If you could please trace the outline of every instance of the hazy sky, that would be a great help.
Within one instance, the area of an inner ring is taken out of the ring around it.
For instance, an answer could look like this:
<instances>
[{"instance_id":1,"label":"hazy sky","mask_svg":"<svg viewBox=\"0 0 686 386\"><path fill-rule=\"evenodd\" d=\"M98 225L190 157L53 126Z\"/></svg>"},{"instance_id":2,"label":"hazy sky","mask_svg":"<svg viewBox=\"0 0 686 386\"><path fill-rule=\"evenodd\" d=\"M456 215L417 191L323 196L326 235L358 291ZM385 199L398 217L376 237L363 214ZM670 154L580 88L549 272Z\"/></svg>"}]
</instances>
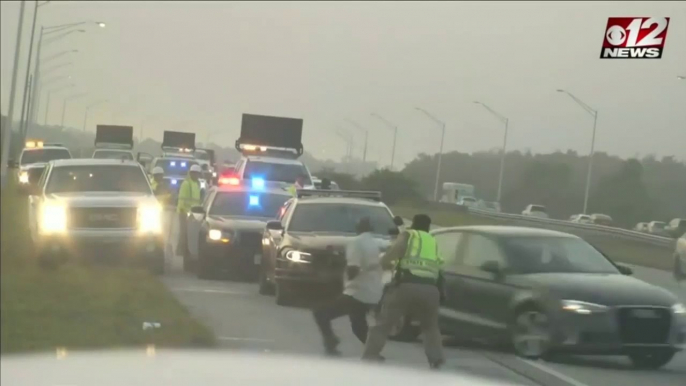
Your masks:
<instances>
[{"instance_id":1,"label":"hazy sky","mask_svg":"<svg viewBox=\"0 0 686 386\"><path fill-rule=\"evenodd\" d=\"M544 152L571 149L587 154L590 147L592 118L556 88L565 88L599 111L596 150L624 156L640 154L674 155L686 161L686 80L677 80L677 75L686 75L686 3L682 2L422 2L299 2L287 3L255 2L233 3L191 1L181 2L70 2L54 1L39 10L38 25L50 26L89 20L106 21L107 28L85 27L87 33L76 33L44 47L44 57L72 48L80 52L54 60L49 65L72 61L73 65L55 73L72 74L77 88L53 95L48 121L54 125L60 122L63 96L88 91L88 96L68 102L65 123L81 129L86 105L105 98L113 102L92 110L87 130L94 130L96 123L132 124L137 130L147 117L146 134L159 140L164 129L196 131L201 142L213 131L212 140L227 146L234 144L243 112L304 118L304 148L318 156L341 157L346 147L335 133L337 125L355 134L356 153L360 155L365 134L344 121L347 117L370 129L368 159L390 162L391 131L369 114L376 112L399 126L397 163L409 162L418 152L437 152L441 134L434 123L413 108L419 105L446 122L445 150L478 151L502 146L503 125L472 100L482 101L510 119L509 148ZM599 53L608 16L671 16L663 59L657 60L600 60ZM2 113L6 115L20 2L1 1L1 79ZM23 88L33 3L27 2L19 87Z\"/></svg>"}]
</instances>

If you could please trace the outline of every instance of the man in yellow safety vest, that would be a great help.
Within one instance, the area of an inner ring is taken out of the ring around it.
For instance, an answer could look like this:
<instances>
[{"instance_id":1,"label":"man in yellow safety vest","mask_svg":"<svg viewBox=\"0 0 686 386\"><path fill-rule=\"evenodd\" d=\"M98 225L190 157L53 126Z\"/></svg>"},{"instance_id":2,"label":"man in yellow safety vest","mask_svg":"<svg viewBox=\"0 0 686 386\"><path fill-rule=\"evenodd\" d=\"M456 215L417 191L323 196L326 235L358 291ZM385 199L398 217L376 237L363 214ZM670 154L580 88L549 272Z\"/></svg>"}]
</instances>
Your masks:
<instances>
[{"instance_id":1,"label":"man in yellow safety vest","mask_svg":"<svg viewBox=\"0 0 686 386\"><path fill-rule=\"evenodd\" d=\"M179 190L177 208L179 227L177 249L176 254L184 256L184 268L188 268L187 263L187 236L186 219L192 207L201 205L201 193L199 179L201 173L201 169L199 165L193 165L190 169L189 173L182 183Z\"/></svg>"},{"instance_id":2,"label":"man in yellow safety vest","mask_svg":"<svg viewBox=\"0 0 686 386\"><path fill-rule=\"evenodd\" d=\"M414 218L410 229L403 232L380 260L383 268L395 267L394 278L392 286L382 299L381 310L376 325L370 329L363 355L364 360L384 360L380 355L392 327L404 316L408 314L415 315L419 320L423 334L425 352L431 368L439 368L444 362L441 336L438 324L438 315L442 291L442 276L441 272L443 261L439 253L435 238L429 233L431 222L430 217L424 214L418 214Z\"/></svg>"}]
</instances>

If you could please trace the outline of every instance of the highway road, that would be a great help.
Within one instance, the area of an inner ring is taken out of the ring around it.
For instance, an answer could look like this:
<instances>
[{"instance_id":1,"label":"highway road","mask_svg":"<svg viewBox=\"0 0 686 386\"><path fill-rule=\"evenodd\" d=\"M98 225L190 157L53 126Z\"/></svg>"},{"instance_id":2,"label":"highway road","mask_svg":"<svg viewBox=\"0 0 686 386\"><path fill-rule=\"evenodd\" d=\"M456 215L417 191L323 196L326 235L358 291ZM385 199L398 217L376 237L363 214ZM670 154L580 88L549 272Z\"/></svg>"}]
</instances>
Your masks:
<instances>
[{"instance_id":1,"label":"highway road","mask_svg":"<svg viewBox=\"0 0 686 386\"><path fill-rule=\"evenodd\" d=\"M198 320L213 330L223 348L256 352L266 355L284 354L288 355L323 356L321 340L308 307L283 307L275 305L274 298L259 295L255 283L201 280L181 272L181 257L169 255L170 269L163 279L164 283ZM447 342L447 363L442 371L455 373L457 378L463 372L522 385L567 386L673 386L686 384L686 353L681 353L665 368L655 371L641 371L632 369L628 361L621 357L604 357L572 356L562 358L553 362L523 360L511 354L473 345L458 345ZM399 366L416 368L419 372L428 368L420 342L408 343L389 342L383 353L388 360L382 366ZM686 285L678 287L668 272L633 266L636 277L664 287L676 294L686 303ZM363 347L352 334L347 319L339 319L333 325L341 340L342 358L335 360L358 360Z\"/></svg>"}]
</instances>

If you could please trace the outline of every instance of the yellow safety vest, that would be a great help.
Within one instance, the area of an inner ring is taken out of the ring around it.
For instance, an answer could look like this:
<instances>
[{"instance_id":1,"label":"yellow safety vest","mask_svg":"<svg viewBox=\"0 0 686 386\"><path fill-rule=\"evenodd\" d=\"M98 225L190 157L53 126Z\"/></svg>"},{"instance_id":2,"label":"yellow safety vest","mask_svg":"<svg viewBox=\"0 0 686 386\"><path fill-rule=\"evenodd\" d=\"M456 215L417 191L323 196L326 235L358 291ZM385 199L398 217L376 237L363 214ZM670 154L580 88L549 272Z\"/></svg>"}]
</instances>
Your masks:
<instances>
[{"instance_id":1,"label":"yellow safety vest","mask_svg":"<svg viewBox=\"0 0 686 386\"><path fill-rule=\"evenodd\" d=\"M193 206L197 206L201 205L201 193L199 183L194 181L188 177L183 181L180 187L178 199L177 209L178 213L188 213Z\"/></svg>"},{"instance_id":2,"label":"yellow safety vest","mask_svg":"<svg viewBox=\"0 0 686 386\"><path fill-rule=\"evenodd\" d=\"M400 259L399 266L400 269L408 270L411 274L421 278L434 279L438 279L440 271L444 262L440 256L435 238L427 232L412 230L408 230L409 238L405 255Z\"/></svg>"},{"instance_id":3,"label":"yellow safety vest","mask_svg":"<svg viewBox=\"0 0 686 386\"><path fill-rule=\"evenodd\" d=\"M288 188L288 192L294 197L298 196L297 195L297 189L295 185L290 185Z\"/></svg>"},{"instance_id":4,"label":"yellow safety vest","mask_svg":"<svg viewBox=\"0 0 686 386\"><path fill-rule=\"evenodd\" d=\"M172 195L168 192L163 193L159 193L158 194L157 189L159 185L157 181L152 179L151 184L151 185L153 192L158 200L162 205L167 205L168 202Z\"/></svg>"}]
</instances>

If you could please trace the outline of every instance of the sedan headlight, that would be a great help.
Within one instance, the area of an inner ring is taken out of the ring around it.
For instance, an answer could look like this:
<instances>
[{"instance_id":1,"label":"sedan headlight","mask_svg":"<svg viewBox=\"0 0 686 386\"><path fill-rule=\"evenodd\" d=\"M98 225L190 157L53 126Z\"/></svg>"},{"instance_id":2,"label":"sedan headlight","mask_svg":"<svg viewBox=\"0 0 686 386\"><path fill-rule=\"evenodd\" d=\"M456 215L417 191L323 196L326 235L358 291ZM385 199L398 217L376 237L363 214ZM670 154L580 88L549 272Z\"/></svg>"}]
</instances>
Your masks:
<instances>
[{"instance_id":1,"label":"sedan headlight","mask_svg":"<svg viewBox=\"0 0 686 386\"><path fill-rule=\"evenodd\" d=\"M64 205L53 203L46 203L42 208L40 227L42 233L65 233L67 226L67 209Z\"/></svg>"},{"instance_id":2,"label":"sedan headlight","mask_svg":"<svg viewBox=\"0 0 686 386\"><path fill-rule=\"evenodd\" d=\"M291 250L286 253L286 258L291 261L299 263L311 263L312 254L295 250Z\"/></svg>"},{"instance_id":3,"label":"sedan headlight","mask_svg":"<svg viewBox=\"0 0 686 386\"><path fill-rule=\"evenodd\" d=\"M29 182L29 176L27 171L21 171L18 179L20 184L28 184Z\"/></svg>"},{"instance_id":4,"label":"sedan headlight","mask_svg":"<svg viewBox=\"0 0 686 386\"><path fill-rule=\"evenodd\" d=\"M562 300L562 308L563 310L580 314L584 314L601 313L607 311L608 307L603 305L574 300Z\"/></svg>"},{"instance_id":5,"label":"sedan headlight","mask_svg":"<svg viewBox=\"0 0 686 386\"><path fill-rule=\"evenodd\" d=\"M162 208L158 205L150 205L148 206L143 206L138 208L138 227L139 231L143 233L147 233L160 234L162 231Z\"/></svg>"},{"instance_id":6,"label":"sedan headlight","mask_svg":"<svg viewBox=\"0 0 686 386\"><path fill-rule=\"evenodd\" d=\"M686 307L681 303L676 303L678 304L674 304L671 308L673 313L676 314L686 314Z\"/></svg>"}]
</instances>

